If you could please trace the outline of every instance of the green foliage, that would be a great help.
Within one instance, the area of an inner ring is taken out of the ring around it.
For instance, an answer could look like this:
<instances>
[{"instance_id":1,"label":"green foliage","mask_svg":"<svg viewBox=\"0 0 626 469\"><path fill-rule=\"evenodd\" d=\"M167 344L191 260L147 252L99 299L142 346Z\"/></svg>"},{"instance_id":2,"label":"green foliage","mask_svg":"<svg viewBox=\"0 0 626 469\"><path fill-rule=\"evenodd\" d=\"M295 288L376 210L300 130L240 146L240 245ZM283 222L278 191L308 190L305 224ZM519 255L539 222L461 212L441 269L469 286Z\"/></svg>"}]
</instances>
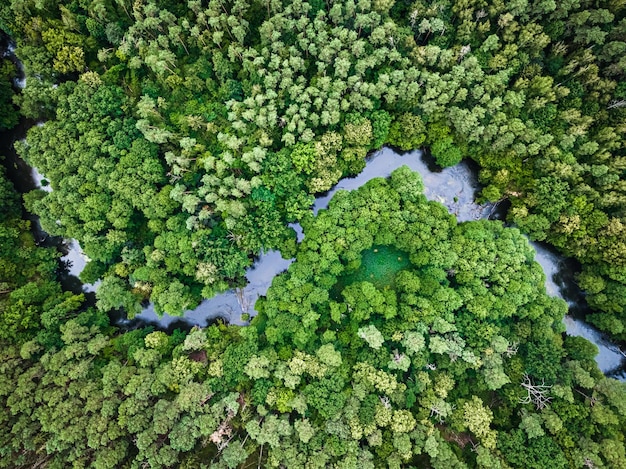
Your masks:
<instances>
[{"instance_id":1,"label":"green foliage","mask_svg":"<svg viewBox=\"0 0 626 469\"><path fill-rule=\"evenodd\" d=\"M14 2L2 7L2 28L12 32L30 84L15 100L24 116L48 119L44 127L32 129L21 152L49 178L54 191L31 206L50 231L78 239L94 263L93 275L129 278L127 289L140 287L142 294L172 312L243 281L243 258L284 244L289 237L285 224L305 217L312 193L325 192L342 176L361 172L368 151L387 143L406 151L426 145L440 166L451 166L468 157L480 163L484 198L491 200L512 199L509 219L534 239L546 240L583 263L585 270L603 279L606 288L589 295L590 304L599 311L594 323L616 335L624 335L624 232L623 143L619 137L624 124L623 9L617 1L601 8L582 4L545 2L527 7L489 1L478 9L457 1L434 5L386 1L338 3L329 7L322 2L234 2L231 8L209 3L117 2ZM263 185L274 194L271 201L254 196ZM121 253L124 248L143 253L128 262ZM169 292L168 277L184 285ZM227 255L223 244L233 244Z\"/></svg>"},{"instance_id":2,"label":"green foliage","mask_svg":"<svg viewBox=\"0 0 626 469\"><path fill-rule=\"evenodd\" d=\"M363 457L373 465L426 461L434 467L474 467L470 449L456 448L449 436L463 431L479 444L478 467L544 467L547 461L561 468L583 456L610 466L625 452L620 437L626 418L624 385L602 377L589 357L593 350L579 352L573 339L561 350L557 324L564 312L545 296L542 273L532 261L532 251L519 232L496 222L475 222L456 225L445 209L420 195L420 178L401 167L387 180L374 180L358 190L338 195L327 210L305 223L305 239L288 271L276 278L260 308L262 312L248 328L214 326L185 335L137 329L110 339L104 332L108 325L89 312L70 319L60 311L49 320L60 328L54 348L39 339L3 349L0 390L3 466L36 465L44 458L61 463L78 460L95 467L132 465L147 461L153 467L196 467L198 454L212 454L215 467L236 467L255 457L277 464L300 465L322 461L325 465ZM334 291L346 266L386 239L408 254L411 263L398 264L395 281L379 290L368 282L356 282ZM549 409L539 411L527 404L514 363L526 370L535 382L555 383ZM510 322L526 321L539 337L513 334ZM588 452L571 453L567 442L584 433ZM468 326L479 318L492 330L486 341L484 331ZM122 289L120 277L105 277L111 288ZM69 311L81 304L67 295L65 308ZM492 410L485 403L486 395L500 404ZM333 300L330 293L347 298L343 305ZM502 419L501 415L520 415L522 420ZM45 455L35 450L45 441ZM340 241L349 232L353 242ZM586 399L596 400L591 412ZM570 386L585 389L575 394Z\"/></svg>"},{"instance_id":3,"label":"green foliage","mask_svg":"<svg viewBox=\"0 0 626 469\"><path fill-rule=\"evenodd\" d=\"M326 210L304 224L305 237L289 270L276 278L262 303L261 314L254 320L262 352L249 360L246 373L265 387L274 370L274 385L265 396L270 413L294 412L287 403L301 392L308 408L306 423L295 422L299 441L310 444L301 451L310 451L317 435L328 433L373 451L375 463L389 463L395 453L400 461L418 461L417 456L424 453L433 467L455 467L455 451L469 467L543 467L551 460L558 467L567 467L574 459L566 441L579 433L577 416L588 412L584 398L592 387L599 394L603 388L591 376L598 373L584 339L568 338L565 350L562 346L559 323L565 310L561 302L548 297L543 286L544 277L534 260L532 248L518 230L489 221L452 224L446 211L420 197L421 180L402 167L386 181L377 178L351 193L338 193ZM346 281L351 272L362 270L366 257L393 246L406 252L411 263L396 266L396 280L378 289L368 281ZM549 409L542 409L533 398L526 399L524 383L555 390L548 400ZM448 442L462 431L482 450L475 466L469 449L461 450ZM620 420L610 411L607 415L597 412L597 428L607 424L617 431ZM286 463L285 449L289 442L274 443L269 456ZM509 324L526 322L534 334L518 334ZM278 332L275 323L281 323L281 354L273 354ZM623 384L610 380L622 398L626 396ZM332 459L346 450L337 448L327 455ZM588 391L574 394L572 386L581 386ZM316 292L320 288L328 289L329 296ZM392 246L379 246L385 238ZM530 448L527 464L524 448ZM495 409L485 403L497 401ZM599 432L592 441L603 440Z\"/></svg>"},{"instance_id":4,"label":"green foliage","mask_svg":"<svg viewBox=\"0 0 626 469\"><path fill-rule=\"evenodd\" d=\"M359 329L358 332L358 336L364 340L371 348L376 349L380 349L384 342L384 338L378 329L373 325L369 325Z\"/></svg>"},{"instance_id":5,"label":"green foliage","mask_svg":"<svg viewBox=\"0 0 626 469\"><path fill-rule=\"evenodd\" d=\"M291 151L291 159L296 170L310 175L313 170L316 157L315 147L311 144L296 144Z\"/></svg>"},{"instance_id":6,"label":"green foliage","mask_svg":"<svg viewBox=\"0 0 626 469\"><path fill-rule=\"evenodd\" d=\"M141 308L138 302L138 298L126 289L124 281L118 277L108 276L103 279L98 291L98 300L97 305L99 309L106 311L123 308L131 318L136 314L140 312Z\"/></svg>"},{"instance_id":7,"label":"green foliage","mask_svg":"<svg viewBox=\"0 0 626 469\"><path fill-rule=\"evenodd\" d=\"M420 117L409 113L404 113L399 116L392 124L390 128L387 140L390 144L404 150L411 150L419 148L426 141L425 126Z\"/></svg>"},{"instance_id":8,"label":"green foliage","mask_svg":"<svg viewBox=\"0 0 626 469\"><path fill-rule=\"evenodd\" d=\"M499 444L499 448L508 463L520 467L536 468L536 469L548 467L563 468L567 468L567 462L562 451L554 442L553 440L544 436L527 440L522 431L518 430L513 432L509 435L503 435Z\"/></svg>"},{"instance_id":9,"label":"green foliage","mask_svg":"<svg viewBox=\"0 0 626 469\"><path fill-rule=\"evenodd\" d=\"M19 345L36 337L39 342L50 346L58 332L59 324L73 316L80 309L84 299L83 295L74 295L68 292L64 293L56 279L58 253L52 248L37 247L30 229L30 223L22 219L17 195L11 183L1 170L0 175L0 201L2 220L0 224L0 340Z\"/></svg>"},{"instance_id":10,"label":"green foliage","mask_svg":"<svg viewBox=\"0 0 626 469\"><path fill-rule=\"evenodd\" d=\"M373 112L371 116L373 139L371 146L374 148L379 148L385 144L388 140L388 135L391 127L392 119L391 115L387 112L383 110Z\"/></svg>"},{"instance_id":11,"label":"green foliage","mask_svg":"<svg viewBox=\"0 0 626 469\"><path fill-rule=\"evenodd\" d=\"M13 105L12 100L14 96L14 86L13 82L18 76L16 68L13 62L8 58L0 56L0 111L0 131L13 128L19 122L19 114L17 108ZM1 44L3 40L2 32L0 30L0 52L3 52Z\"/></svg>"},{"instance_id":12,"label":"green foliage","mask_svg":"<svg viewBox=\"0 0 626 469\"><path fill-rule=\"evenodd\" d=\"M587 2L487 2L477 6L459 2L262 2L60 1L12 1L0 7L0 28L12 32L27 75L28 88L12 99L13 64L0 63L0 128L17 122L14 103L26 118L47 120L16 145L21 155L48 177L53 191L27 194L26 203L51 233L78 239L91 260L84 278L103 278L97 301L101 311L122 307L132 314L141 300L151 298L157 310L175 314L220 291L240 285L251 259L262 250L286 246L297 258L287 273L275 279L250 329L212 327L183 338L145 330L113 337L103 314L82 309L83 296L63 293L54 278L57 253L35 245L9 185L0 178L0 343L0 467L191 467L210 466L327 467L623 467L626 393L623 384L603 377L592 362L593 346L560 335L564 305L545 296L541 270L532 260L532 251L518 231L490 222L456 224L443 207L424 201L421 180L405 168L352 193L338 193L327 211L310 217L311 194L329 190L341 176L360 172L368 151L388 143L406 151L427 145L439 166L452 166L466 156L480 163L485 199L512 199L509 220L534 239L545 240L582 263L581 281L598 326L624 339L626 329L626 221L624 211L624 9L619 1L597 6ZM401 271L377 285L363 279L341 285L341 280L368 264L364 251L391 246L409 255ZM285 224L301 220L307 237L298 247ZM527 387L549 390L549 401L538 401Z\"/></svg>"},{"instance_id":13,"label":"green foliage","mask_svg":"<svg viewBox=\"0 0 626 469\"><path fill-rule=\"evenodd\" d=\"M450 128L446 126L438 124L434 124L429 127L428 138L429 142L431 142L430 151L439 166L444 167L452 166L457 164L461 161L463 156L460 149L454 145L453 138L449 135L450 131Z\"/></svg>"}]
</instances>

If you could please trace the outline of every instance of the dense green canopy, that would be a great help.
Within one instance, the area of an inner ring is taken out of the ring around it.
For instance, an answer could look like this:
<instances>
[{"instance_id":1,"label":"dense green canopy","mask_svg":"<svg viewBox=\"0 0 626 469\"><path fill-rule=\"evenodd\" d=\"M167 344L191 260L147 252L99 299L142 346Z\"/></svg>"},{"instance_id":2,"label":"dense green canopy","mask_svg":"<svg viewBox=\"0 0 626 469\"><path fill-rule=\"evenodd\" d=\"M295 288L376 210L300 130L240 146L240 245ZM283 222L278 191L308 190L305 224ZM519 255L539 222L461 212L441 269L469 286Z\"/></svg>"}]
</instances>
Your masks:
<instances>
[{"instance_id":1,"label":"dense green canopy","mask_svg":"<svg viewBox=\"0 0 626 469\"><path fill-rule=\"evenodd\" d=\"M337 193L328 208L304 224L305 237L289 270L276 277L266 297L256 305L261 312L247 328L214 326L185 335L137 330L110 339L105 330L79 318L67 320L60 328L62 347L45 349L37 339L2 350L1 411L0 468L46 464L50 467L216 467L356 467L513 468L625 467L624 432L626 425L626 384L603 377L592 358L598 350L582 338L562 338L564 302L546 295L542 270L533 260L533 250L517 229L504 228L500 222L470 222L458 225L442 206L424 199L420 177L403 166L387 180L374 179L357 191ZM393 284L379 287L350 276L361 269L362 253L374 246L392 246L409 255L410 263L400 263Z\"/></svg>"},{"instance_id":2,"label":"dense green canopy","mask_svg":"<svg viewBox=\"0 0 626 469\"><path fill-rule=\"evenodd\" d=\"M256 305L262 313L253 323L260 332L260 350L249 359L244 371L253 381L254 403L291 417L296 413L307 426L306 441L295 419L295 437L301 439L296 452L292 452L287 433L283 443L273 445L268 460L289 467L305 467L322 457L307 444L315 436L334 448L326 457L325 463L397 467L408 462L436 467L567 467L581 456L562 442L566 433L579 431L561 406L587 414L582 400L572 392L604 381L587 357L575 362L561 338L564 303L545 294L543 274L526 239L516 229L504 228L500 222L471 222L458 225L441 204L425 201L419 176L404 167L393 172L389 180L374 179L357 191L337 193L326 210L304 223L305 238L289 271L275 279L266 297ZM400 264L393 286L377 287L367 281L346 282L354 271L360 271L362 254L374 246L392 246L409 256L410 266ZM600 461L601 455L593 464L612 466L618 459ZM581 385L582 375L590 379Z\"/></svg>"},{"instance_id":3,"label":"dense green canopy","mask_svg":"<svg viewBox=\"0 0 626 469\"><path fill-rule=\"evenodd\" d=\"M0 343L15 343L20 344L36 336L41 344L49 347L61 344L58 332L59 324L74 316L85 300L84 295L76 295L69 292L63 292L56 276L60 254L53 248L44 248L36 244L30 229L30 222L23 219L19 198L15 191L11 182L6 178L4 168L0 166Z\"/></svg>"},{"instance_id":4,"label":"dense green canopy","mask_svg":"<svg viewBox=\"0 0 626 469\"><path fill-rule=\"evenodd\" d=\"M83 275L85 281L105 277L100 293L103 306L123 306L133 313L139 300L149 297L160 311L176 314L223 290L240 284L251 258L261 250L284 246L293 236L285 224L302 219L314 193L325 191L342 176L361 171L367 151L387 143L407 151L426 144L440 165L452 165L469 156L480 164L485 199L511 199L509 219L534 239L546 240L584 264L579 280L598 314L591 317L597 325L623 339L626 321L626 227L624 172L626 9L622 0L600 5L590 1L385 1L265 1L71 0L55 1L13 0L0 8L0 25L15 36L30 84L17 101L24 116L48 119L43 128L33 128L20 153L50 179L54 193L31 195L28 206L42 217L46 230L79 240L92 261Z\"/></svg>"},{"instance_id":5,"label":"dense green canopy","mask_svg":"<svg viewBox=\"0 0 626 469\"><path fill-rule=\"evenodd\" d=\"M483 0L9 0L0 4L0 29L13 37L28 80L25 90L15 90L16 67L9 56L0 55L0 130L13 127L21 116L35 123L16 150L49 180L52 192L32 191L23 200L49 233L78 239L91 260L82 274L83 281L102 279L95 308L86 306L84 296L63 291L57 279L58 252L36 245L12 185L0 172L0 467L95 468L181 467L396 468L625 468L626 384L602 376L593 359L598 349L583 338L563 336L564 302L545 295L544 276L523 233L550 243L582 264L578 281L594 311L589 320L618 338L626 339L626 1ZM425 200L421 178L404 167L355 191L336 193L328 209L312 216L312 197L362 170L368 152L385 144L404 151L423 147L443 167L469 157L479 164L483 199L511 201L508 220L516 229L487 221L458 224L442 205ZM109 325L108 313L121 307L131 316L149 299L158 311L178 314L221 291L241 285L255 255L275 247L296 260L257 303L258 316L245 328L222 325L169 334L148 328L122 333ZM306 238L299 244L289 222L301 221Z\"/></svg>"}]
</instances>

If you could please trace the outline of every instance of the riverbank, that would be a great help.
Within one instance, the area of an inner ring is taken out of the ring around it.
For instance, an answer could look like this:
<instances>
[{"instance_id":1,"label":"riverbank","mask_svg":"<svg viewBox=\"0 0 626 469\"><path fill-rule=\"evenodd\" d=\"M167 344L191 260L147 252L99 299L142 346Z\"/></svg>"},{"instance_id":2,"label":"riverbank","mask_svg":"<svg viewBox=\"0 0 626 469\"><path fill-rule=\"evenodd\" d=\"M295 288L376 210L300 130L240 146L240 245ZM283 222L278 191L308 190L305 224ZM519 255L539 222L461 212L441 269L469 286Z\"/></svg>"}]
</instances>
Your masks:
<instances>
[{"instance_id":1,"label":"riverbank","mask_svg":"<svg viewBox=\"0 0 626 469\"><path fill-rule=\"evenodd\" d=\"M481 219L504 219L507 215L495 204L475 204L475 195L480 189L476 169L466 162L442 170L434 166L421 150L400 154L389 148L385 148L369 156L365 169L356 177L343 179L327 193L316 198L313 208L314 212L327 208L330 201L337 191L356 189L375 177L387 177L396 168L404 165L421 174L425 187L425 194L429 199L442 203L460 221L469 221ZM247 285L243 288L226 292L204 301L195 309L185 311L182 316L158 315L150 303L132 320L119 315L115 317L116 324L125 329L152 326L160 330L172 331L177 328L188 330L194 326L205 327L219 319L235 325L246 325L249 317L255 315L254 304L258 298L265 295L274 277L288 268L294 259L283 259L277 250L261 254L246 274ZM536 252L535 259L542 267L546 276L546 287L548 294L561 298L567 302L570 313L564 320L568 335L583 336L599 348L597 359L598 365L604 373L622 380L626 380L626 360L618 345L610 342L605 335L583 320L589 309L583 294L575 283L575 276L580 266L572 259L563 258L552 248L542 243L530 242ZM302 241L302 230L298 224L291 225L298 234L298 241ZM73 272L78 275L81 270L74 268Z\"/></svg>"},{"instance_id":2,"label":"riverbank","mask_svg":"<svg viewBox=\"0 0 626 469\"><path fill-rule=\"evenodd\" d=\"M313 207L313 213L326 208L337 190L354 190L374 177L388 177L394 169L404 165L419 173L423 178L426 198L442 203L461 222L482 219L506 219L506 204L476 204L475 199L480 188L477 164L466 160L452 167L441 169L435 164L434 160L420 151L398 153L389 147L368 155L366 166L357 177L341 179L332 189L316 198ZM274 277L289 267L293 259L283 259L277 250L261 254L246 274L247 286L236 290L232 290L203 301L196 309L185 311L182 316L158 315L151 304L145 305L141 313L130 320L119 314L111 316L112 321L123 330L152 326L160 330L172 331L177 328L188 330L195 326L204 327L218 319L237 325L246 325L250 316L255 315L254 304L258 298L265 295ZM546 245L531 242L536 251L536 259L542 266L546 275L546 287L549 294L560 297L568 303L571 315L567 316L565 322L568 335L582 335L599 347L598 364L603 372L626 380L626 360L619 346L608 341L606 336L585 322L584 317L589 310L583 294L575 283L575 274L581 269L577 262L564 258ZM97 285L84 284L77 278L87 262L77 241L50 236L42 230L37 216L24 211L24 217L30 221L35 238L42 246L55 247L62 253L59 278L64 289L77 293L82 292L87 295L89 304L95 304L95 292ZM51 190L41 182L45 176L29 166L16 154L12 143L25 138L27 130L36 123L22 119L14 129L0 134L0 154L4 154L8 175L18 191L23 194L37 188ZM298 241L302 241L302 228L297 224L291 224L297 235ZM23 76L16 84L25 83Z\"/></svg>"}]
</instances>

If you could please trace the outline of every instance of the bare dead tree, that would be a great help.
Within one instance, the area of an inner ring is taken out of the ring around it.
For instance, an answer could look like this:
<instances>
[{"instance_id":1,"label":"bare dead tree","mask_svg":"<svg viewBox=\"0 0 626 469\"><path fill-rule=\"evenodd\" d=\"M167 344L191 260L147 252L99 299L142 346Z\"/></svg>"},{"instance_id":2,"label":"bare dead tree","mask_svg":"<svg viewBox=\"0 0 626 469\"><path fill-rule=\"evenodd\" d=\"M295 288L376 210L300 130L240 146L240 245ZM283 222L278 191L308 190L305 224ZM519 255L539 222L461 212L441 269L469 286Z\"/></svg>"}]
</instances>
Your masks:
<instances>
[{"instance_id":1,"label":"bare dead tree","mask_svg":"<svg viewBox=\"0 0 626 469\"><path fill-rule=\"evenodd\" d=\"M486 11L483 9L476 11L475 14L476 22L477 22L484 18L488 16Z\"/></svg>"},{"instance_id":2,"label":"bare dead tree","mask_svg":"<svg viewBox=\"0 0 626 469\"><path fill-rule=\"evenodd\" d=\"M230 419L226 419L219 425L218 429L213 432L210 436L210 441L215 444L220 452L226 447L234 435L233 434L233 430L229 423Z\"/></svg>"},{"instance_id":3,"label":"bare dead tree","mask_svg":"<svg viewBox=\"0 0 626 469\"><path fill-rule=\"evenodd\" d=\"M433 404L430 408L430 417L436 416L439 424L445 424L445 419L449 414L451 412L456 408L456 405L449 406L449 410L440 408L438 404Z\"/></svg>"},{"instance_id":4,"label":"bare dead tree","mask_svg":"<svg viewBox=\"0 0 626 469\"><path fill-rule=\"evenodd\" d=\"M460 62L470 51L471 53L471 46L469 45L465 45L460 49L459 56L457 61Z\"/></svg>"},{"instance_id":5,"label":"bare dead tree","mask_svg":"<svg viewBox=\"0 0 626 469\"><path fill-rule=\"evenodd\" d=\"M477 451L480 445L481 444L477 443L470 439L470 443L472 447L471 450L472 452L477 453Z\"/></svg>"},{"instance_id":6,"label":"bare dead tree","mask_svg":"<svg viewBox=\"0 0 626 469\"><path fill-rule=\"evenodd\" d=\"M508 357L506 358L510 358L513 356L517 354L519 346L518 342L514 342L508 346L506 351L503 353Z\"/></svg>"},{"instance_id":7,"label":"bare dead tree","mask_svg":"<svg viewBox=\"0 0 626 469\"><path fill-rule=\"evenodd\" d=\"M607 107L607 109L619 108L622 107L626 106L626 99L621 99L623 100L612 100Z\"/></svg>"},{"instance_id":8,"label":"bare dead tree","mask_svg":"<svg viewBox=\"0 0 626 469\"><path fill-rule=\"evenodd\" d=\"M437 416L438 419L440 424L443 424L445 421L445 416L439 407L435 405L433 405L430 409L430 417Z\"/></svg>"},{"instance_id":9,"label":"bare dead tree","mask_svg":"<svg viewBox=\"0 0 626 469\"><path fill-rule=\"evenodd\" d=\"M231 231L229 231L227 235L227 237L230 241L230 242L235 244L239 246L240 245L242 240L243 240L243 235L241 234L236 234Z\"/></svg>"},{"instance_id":10,"label":"bare dead tree","mask_svg":"<svg viewBox=\"0 0 626 469\"><path fill-rule=\"evenodd\" d=\"M546 385L543 379L541 384L535 384L529 376L525 374L521 385L528 393L525 398L520 399L520 403L525 404L533 403L539 411L540 410L546 408L550 404L552 397L548 395L552 386Z\"/></svg>"}]
</instances>

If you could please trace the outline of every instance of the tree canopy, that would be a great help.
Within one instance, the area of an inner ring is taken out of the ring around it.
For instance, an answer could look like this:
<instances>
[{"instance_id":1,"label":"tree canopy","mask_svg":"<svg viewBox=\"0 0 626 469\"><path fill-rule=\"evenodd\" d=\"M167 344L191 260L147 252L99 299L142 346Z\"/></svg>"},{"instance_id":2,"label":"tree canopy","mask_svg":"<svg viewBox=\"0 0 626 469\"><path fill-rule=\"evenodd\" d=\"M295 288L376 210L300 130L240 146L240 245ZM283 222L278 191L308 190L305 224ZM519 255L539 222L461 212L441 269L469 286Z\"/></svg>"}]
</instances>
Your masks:
<instances>
[{"instance_id":1,"label":"tree canopy","mask_svg":"<svg viewBox=\"0 0 626 469\"><path fill-rule=\"evenodd\" d=\"M29 207L41 216L50 232L78 239L92 261L83 278L111 277L100 294L111 297L109 286L125 282L127 292L116 303L127 304L149 297L160 311L176 314L219 292L242 283L245 269L260 251L284 246L294 235L285 225L305 217L313 194L328 190L340 177L360 172L368 151L387 143L406 151L425 145L443 167L469 157L480 163L484 199L512 201L508 219L534 239L547 241L583 264L579 282L596 314L590 317L597 326L623 339L626 321L624 179L624 8L620 1L599 6L591 2L488 2L481 5L459 1L413 2L375 1L308 2L206 1L170 2L166 0L66 2L13 1L0 9L0 25L14 36L28 76L29 85L17 101L25 116L48 119L43 127L32 129L20 153L50 179L53 193L37 195Z\"/></svg>"},{"instance_id":2,"label":"tree canopy","mask_svg":"<svg viewBox=\"0 0 626 469\"><path fill-rule=\"evenodd\" d=\"M543 274L524 235L549 243L581 263L578 281L593 312L588 319L617 339L626 339L626 120L626 3L622 1L309 0L11 0L0 4L0 131L28 123L28 136L14 145L20 156L46 176L52 190L25 193L23 202L50 234L78 240L90 260L80 278L89 283L101 280L94 305L59 285L57 251L37 244L13 186L0 170L0 467L363 468L625 468L626 384L603 376L594 361L597 348L582 338L564 336L565 302L546 295ZM315 195L329 190L340 178L360 173L369 152L387 144L403 152L423 148L439 166L453 166L466 157L478 163L483 200L510 201L507 222L458 222L442 205L425 199L421 177L404 167L353 192L339 191L315 217L310 209ZM220 292L245 284L245 272L258 254L271 248L296 259L256 304L258 314L247 328L221 324L168 333L150 328L121 331L110 325L109 313L122 308L131 317L149 299L157 311L177 315ZM8 53L5 33L13 39L26 75L27 88L17 90L18 65ZM300 243L289 223L301 222L305 237Z\"/></svg>"},{"instance_id":3,"label":"tree canopy","mask_svg":"<svg viewBox=\"0 0 626 469\"><path fill-rule=\"evenodd\" d=\"M488 221L457 223L442 205L424 199L419 176L403 166L387 180L375 179L356 191L336 193L329 207L304 224L305 237L289 270L275 278L266 296L256 304L261 312L247 328L218 325L185 334L138 330L111 337L105 328L75 317L60 325L60 345L47 349L37 337L20 347L3 348L1 401L2 431L0 467L71 464L77 467L244 467L255 464L265 467L395 467L424 465L435 468L466 467L623 467L626 385L603 376L592 359L596 351L581 338L562 337L564 301L546 296L542 270L533 260L533 250L518 230ZM370 267L360 263L366 253L385 255L385 246L404 252L411 262L398 264L393 283L380 288L354 274Z\"/></svg>"}]
</instances>

